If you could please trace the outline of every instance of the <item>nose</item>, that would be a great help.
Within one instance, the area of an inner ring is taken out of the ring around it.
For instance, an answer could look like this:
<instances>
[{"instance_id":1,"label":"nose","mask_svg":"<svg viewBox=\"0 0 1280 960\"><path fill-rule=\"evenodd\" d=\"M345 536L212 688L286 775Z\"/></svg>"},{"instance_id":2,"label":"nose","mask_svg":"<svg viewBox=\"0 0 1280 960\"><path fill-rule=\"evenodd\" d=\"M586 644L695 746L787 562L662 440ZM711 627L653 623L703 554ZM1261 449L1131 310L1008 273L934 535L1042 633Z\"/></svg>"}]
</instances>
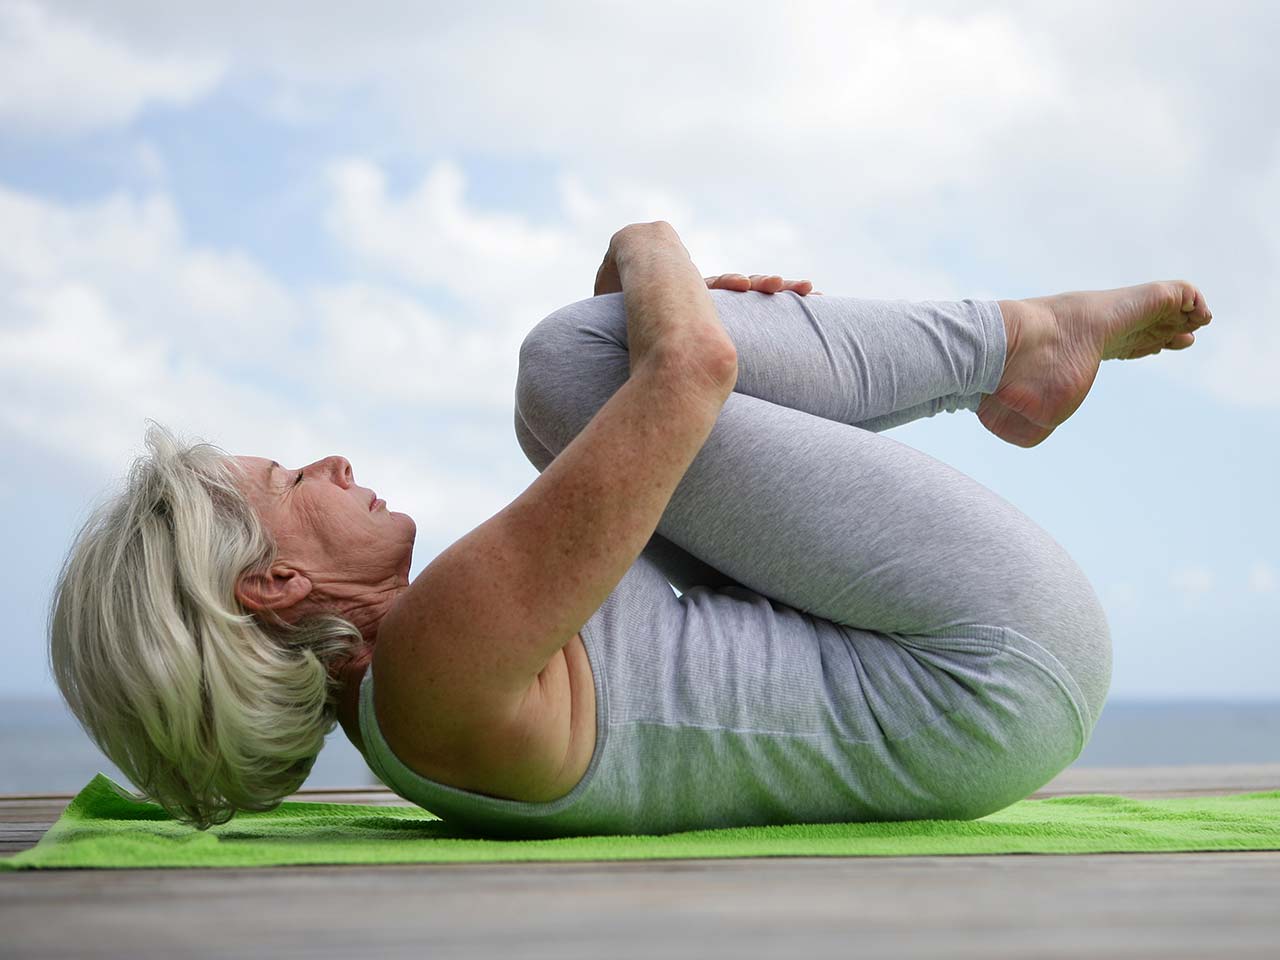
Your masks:
<instances>
[{"instance_id":1,"label":"nose","mask_svg":"<svg viewBox=\"0 0 1280 960\"><path fill-rule=\"evenodd\" d=\"M311 468L303 468L309 472L313 471L322 477L326 477L346 488L354 484L353 470L349 461L344 457L334 455L315 462Z\"/></svg>"}]
</instances>

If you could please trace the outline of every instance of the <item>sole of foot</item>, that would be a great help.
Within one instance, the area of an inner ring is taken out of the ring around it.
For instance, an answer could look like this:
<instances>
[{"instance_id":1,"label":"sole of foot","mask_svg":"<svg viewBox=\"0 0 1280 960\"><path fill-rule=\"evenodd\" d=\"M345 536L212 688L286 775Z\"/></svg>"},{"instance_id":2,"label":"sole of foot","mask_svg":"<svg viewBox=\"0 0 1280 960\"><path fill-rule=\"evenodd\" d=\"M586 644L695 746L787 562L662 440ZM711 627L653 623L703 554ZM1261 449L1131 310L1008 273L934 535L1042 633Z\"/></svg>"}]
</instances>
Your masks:
<instances>
[{"instance_id":1,"label":"sole of foot","mask_svg":"<svg viewBox=\"0 0 1280 960\"><path fill-rule=\"evenodd\" d=\"M1102 291L1075 292L1017 301L999 301L1006 322L1006 361L999 387L979 403L978 415L985 428L1013 445L1032 448L1042 442L1081 405L1090 390L1103 359L1137 359L1168 350L1185 350L1195 342L1194 331L1210 322L1212 315L1200 290L1188 281L1174 279Z\"/></svg>"}]
</instances>

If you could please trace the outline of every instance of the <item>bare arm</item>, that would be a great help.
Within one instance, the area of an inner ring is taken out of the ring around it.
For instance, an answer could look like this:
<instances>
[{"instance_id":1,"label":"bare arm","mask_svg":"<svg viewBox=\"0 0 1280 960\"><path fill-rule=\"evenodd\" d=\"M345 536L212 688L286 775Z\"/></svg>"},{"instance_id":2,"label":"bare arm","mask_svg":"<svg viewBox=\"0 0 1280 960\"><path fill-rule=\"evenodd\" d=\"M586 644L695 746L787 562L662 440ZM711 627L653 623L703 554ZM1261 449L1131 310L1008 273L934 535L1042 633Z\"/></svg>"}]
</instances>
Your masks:
<instances>
[{"instance_id":1,"label":"bare arm","mask_svg":"<svg viewBox=\"0 0 1280 960\"><path fill-rule=\"evenodd\" d=\"M518 715L544 667L598 609L645 547L682 476L707 438L737 378L736 352L720 322L705 284L672 228L660 222L624 228L609 245L623 286L631 361L631 375L578 435L519 498L438 556L417 578L389 616L397 645L374 648L380 695L393 713L434 711L433 733L442 740L438 716L458 716L456 726L442 738L454 744L443 763L483 749L482 716L498 730Z\"/></svg>"}]
</instances>

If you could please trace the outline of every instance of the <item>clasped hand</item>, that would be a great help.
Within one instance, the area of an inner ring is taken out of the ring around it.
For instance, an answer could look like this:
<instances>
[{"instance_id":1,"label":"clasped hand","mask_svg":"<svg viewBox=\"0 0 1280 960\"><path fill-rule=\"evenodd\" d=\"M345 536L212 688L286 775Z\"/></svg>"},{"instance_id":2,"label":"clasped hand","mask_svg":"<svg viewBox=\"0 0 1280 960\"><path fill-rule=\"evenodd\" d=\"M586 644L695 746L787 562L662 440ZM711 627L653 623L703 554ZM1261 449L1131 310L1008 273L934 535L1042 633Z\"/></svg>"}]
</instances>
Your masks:
<instances>
[{"instance_id":1,"label":"clasped hand","mask_svg":"<svg viewBox=\"0 0 1280 960\"><path fill-rule=\"evenodd\" d=\"M757 274L748 276L735 273L728 273L717 276L704 278L709 289L723 289L741 292L756 291L770 294L788 290L803 296L808 294L821 295L821 291L814 291L810 280L785 280L779 275L763 275Z\"/></svg>"},{"instance_id":2,"label":"clasped hand","mask_svg":"<svg viewBox=\"0 0 1280 960\"><path fill-rule=\"evenodd\" d=\"M808 294L821 295L820 291L813 290L811 280L787 280L778 275L727 273L712 277L704 277L707 289L720 289L741 292L754 291L771 294L788 290L803 296ZM624 231L619 231L611 242L610 247L597 274L593 296L623 292L614 255L613 243ZM655 224L633 225L623 230L661 225L675 237L674 231L662 220Z\"/></svg>"}]
</instances>

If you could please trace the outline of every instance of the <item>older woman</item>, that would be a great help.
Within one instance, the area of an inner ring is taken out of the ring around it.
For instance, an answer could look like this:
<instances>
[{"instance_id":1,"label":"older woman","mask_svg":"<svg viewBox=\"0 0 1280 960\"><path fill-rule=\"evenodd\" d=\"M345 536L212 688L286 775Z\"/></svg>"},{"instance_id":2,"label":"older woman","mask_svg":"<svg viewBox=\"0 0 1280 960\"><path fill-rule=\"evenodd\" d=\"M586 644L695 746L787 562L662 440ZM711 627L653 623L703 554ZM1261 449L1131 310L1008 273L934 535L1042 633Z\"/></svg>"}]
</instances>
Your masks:
<instances>
[{"instance_id":1,"label":"older woman","mask_svg":"<svg viewBox=\"0 0 1280 960\"><path fill-rule=\"evenodd\" d=\"M810 287L767 277L702 279L673 229L659 221L615 233L597 277L597 296L559 309L531 331L521 348L514 429L540 476L511 504L449 548L409 582L415 524L357 483L350 463L335 455L299 468L177 441L156 426L124 492L87 522L62 569L51 615L51 662L63 695L98 745L151 799L202 829L243 809L268 809L301 785L336 718L387 786L467 832L498 836L657 832L748 824L979 817L1025 797L1071 763L1087 743L1110 684L1111 653L1107 619L1087 579L1058 543L1011 504L956 470L879 432L912 419L965 407L1009 443L1034 447L1077 409L1103 361L1185 348L1211 316L1199 290L1182 280L1020 301L908 302L805 296Z\"/></svg>"}]
</instances>

